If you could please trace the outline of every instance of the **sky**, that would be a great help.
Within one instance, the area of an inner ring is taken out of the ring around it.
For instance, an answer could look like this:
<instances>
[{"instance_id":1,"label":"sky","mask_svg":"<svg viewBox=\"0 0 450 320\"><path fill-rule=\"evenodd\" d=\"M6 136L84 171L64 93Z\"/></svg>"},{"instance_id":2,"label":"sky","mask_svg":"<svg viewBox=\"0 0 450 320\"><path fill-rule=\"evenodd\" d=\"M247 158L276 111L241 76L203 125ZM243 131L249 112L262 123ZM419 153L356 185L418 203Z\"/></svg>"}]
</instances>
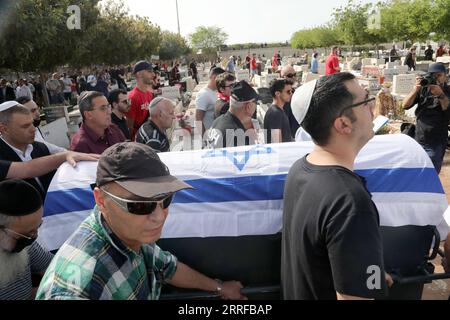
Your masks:
<instances>
[{"instance_id":1,"label":"sky","mask_svg":"<svg viewBox=\"0 0 450 320\"><path fill-rule=\"evenodd\" d=\"M276 0L272 1L262 0L228 0L224 1L198 0L178 0L181 34L186 37L199 26L217 26L223 29L229 36L227 44L248 43L248 42L261 43L284 42L290 39L293 33L301 29L322 25L330 21L333 13L333 9L346 5L349 0ZM162 30L167 30L173 32L178 32L175 0L124 0L125 5L130 9L130 13L134 15L146 16L154 23L160 26ZM361 3L376 3L376 0L362 0Z\"/></svg>"}]
</instances>

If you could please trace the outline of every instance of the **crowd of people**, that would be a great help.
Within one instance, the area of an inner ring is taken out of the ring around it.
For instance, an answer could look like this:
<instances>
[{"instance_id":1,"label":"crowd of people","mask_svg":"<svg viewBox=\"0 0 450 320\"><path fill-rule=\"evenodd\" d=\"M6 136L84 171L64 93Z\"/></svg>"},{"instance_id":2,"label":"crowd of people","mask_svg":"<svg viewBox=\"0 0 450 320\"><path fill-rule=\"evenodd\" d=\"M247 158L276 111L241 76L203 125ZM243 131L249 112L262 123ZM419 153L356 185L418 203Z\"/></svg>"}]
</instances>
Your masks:
<instances>
[{"instance_id":1,"label":"crowd of people","mask_svg":"<svg viewBox=\"0 0 450 320\"><path fill-rule=\"evenodd\" d=\"M75 81L66 75L53 74L46 86L52 104L71 99L70 93L76 91L79 110L83 121L67 150L46 142L39 131L40 113L35 94L25 80L19 80L15 89L0 80L0 172L0 299L159 299L162 284L210 291L225 299L246 299L241 293L242 285L239 281L221 281L195 271L155 244L160 237L173 196L179 191L193 187L172 176L157 154L171 151L167 132L177 118L174 102L158 95L160 68L143 59L128 70L136 80L136 85L129 93L125 80L128 75L120 69L98 75L78 76ZM374 100L358 83L354 75L339 70L339 48L333 47L326 63L326 76L301 86L294 68L289 64L280 69L280 76L268 85L272 102L265 115L261 129L256 118L259 93L246 81L237 81L234 72L241 62L231 56L226 68L214 67L210 70L208 84L197 93L195 119L202 129L205 148L233 147L256 144L293 142L298 130L306 130L315 145L314 151L296 163L288 174L284 198L281 274L283 298L288 299L347 299L384 297L393 279L387 274L379 290L371 290L366 287L367 266L376 265L384 272L378 212L363 179L353 172L355 159L361 150L374 136L373 125ZM55 170L65 161L74 166L80 161L99 161L94 192L96 208L54 256L35 241L43 215L42 205ZM416 89L405 99L404 108L418 104L416 139L430 156L438 173L441 169L447 141L447 128L450 118L447 72L443 64L432 64L429 71L437 80L436 84L424 86L419 76ZM250 79L257 74L256 55L248 55L242 62L250 71ZM30 276L37 274L43 277L35 296ZM191 77L198 82L197 64L193 61L188 64ZM281 56L276 52L271 62L279 70ZM317 72L317 53L313 53L311 66L312 72ZM171 79L179 81L179 70L174 63ZM113 89L109 86L113 78L118 86ZM266 130L262 141L259 134L260 129ZM73 279L74 269L79 270L78 278ZM301 233L303 241L297 241Z\"/></svg>"}]
</instances>

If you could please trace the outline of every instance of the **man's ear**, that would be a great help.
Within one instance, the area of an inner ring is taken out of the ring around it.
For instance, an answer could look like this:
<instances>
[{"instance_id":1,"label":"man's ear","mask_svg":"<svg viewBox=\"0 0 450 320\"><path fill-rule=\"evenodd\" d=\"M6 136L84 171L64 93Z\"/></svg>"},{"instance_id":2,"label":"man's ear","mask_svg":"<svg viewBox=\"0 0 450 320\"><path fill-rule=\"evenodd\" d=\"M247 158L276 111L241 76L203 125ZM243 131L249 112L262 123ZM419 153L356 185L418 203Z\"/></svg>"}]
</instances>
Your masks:
<instances>
[{"instance_id":1,"label":"man's ear","mask_svg":"<svg viewBox=\"0 0 450 320\"><path fill-rule=\"evenodd\" d=\"M2 123L0 123L0 135L3 134L7 133L8 126L6 124Z\"/></svg>"},{"instance_id":2,"label":"man's ear","mask_svg":"<svg viewBox=\"0 0 450 320\"><path fill-rule=\"evenodd\" d=\"M93 190L94 196L95 201L97 205L100 209L101 209L105 207L104 204L105 200L103 192L97 187Z\"/></svg>"},{"instance_id":3,"label":"man's ear","mask_svg":"<svg viewBox=\"0 0 450 320\"><path fill-rule=\"evenodd\" d=\"M350 119L344 116L336 118L333 124L334 129L340 134L344 135L348 135L352 133L353 129L353 127L352 123Z\"/></svg>"}]
</instances>

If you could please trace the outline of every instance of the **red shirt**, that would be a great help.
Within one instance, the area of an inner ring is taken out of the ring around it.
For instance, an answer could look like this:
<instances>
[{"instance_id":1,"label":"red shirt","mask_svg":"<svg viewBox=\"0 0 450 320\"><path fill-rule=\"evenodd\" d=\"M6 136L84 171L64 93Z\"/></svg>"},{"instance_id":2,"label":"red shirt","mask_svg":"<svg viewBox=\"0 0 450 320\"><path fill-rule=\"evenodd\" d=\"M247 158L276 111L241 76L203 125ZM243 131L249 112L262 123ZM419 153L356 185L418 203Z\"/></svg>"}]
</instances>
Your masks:
<instances>
[{"instance_id":1,"label":"red shirt","mask_svg":"<svg viewBox=\"0 0 450 320\"><path fill-rule=\"evenodd\" d=\"M121 130L114 124L105 130L105 134L104 137L99 137L87 126L83 123L80 128L77 132L73 137L71 143L70 149L73 151L84 153L102 154L105 150L117 143L125 142L125 137Z\"/></svg>"},{"instance_id":2,"label":"red shirt","mask_svg":"<svg viewBox=\"0 0 450 320\"><path fill-rule=\"evenodd\" d=\"M251 61L251 70L256 70L257 68L257 63L256 58L253 58Z\"/></svg>"},{"instance_id":3,"label":"red shirt","mask_svg":"<svg viewBox=\"0 0 450 320\"><path fill-rule=\"evenodd\" d=\"M338 56L332 53L327 59L326 64L326 75L331 75L337 73L339 72L335 70L335 68L339 68L339 60Z\"/></svg>"},{"instance_id":4,"label":"red shirt","mask_svg":"<svg viewBox=\"0 0 450 320\"><path fill-rule=\"evenodd\" d=\"M439 47L436 54L436 57L442 57L444 55L445 51L443 48Z\"/></svg>"},{"instance_id":5,"label":"red shirt","mask_svg":"<svg viewBox=\"0 0 450 320\"><path fill-rule=\"evenodd\" d=\"M129 94L129 98L131 103L130 111L126 115L127 118L134 120L134 128L132 133L131 131L131 135L133 142L137 132L142 125L147 120L149 113L148 107L150 103L153 99L153 92L143 92L136 86Z\"/></svg>"}]
</instances>

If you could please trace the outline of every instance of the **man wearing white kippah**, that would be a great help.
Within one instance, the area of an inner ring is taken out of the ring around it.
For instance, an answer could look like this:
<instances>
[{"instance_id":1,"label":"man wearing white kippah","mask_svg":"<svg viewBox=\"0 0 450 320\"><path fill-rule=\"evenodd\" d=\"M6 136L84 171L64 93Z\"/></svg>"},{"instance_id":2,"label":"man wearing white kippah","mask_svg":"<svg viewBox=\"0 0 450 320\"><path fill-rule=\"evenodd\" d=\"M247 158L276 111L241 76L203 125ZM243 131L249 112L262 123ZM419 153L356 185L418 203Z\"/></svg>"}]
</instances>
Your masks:
<instances>
[{"instance_id":1,"label":"man wearing white kippah","mask_svg":"<svg viewBox=\"0 0 450 320\"><path fill-rule=\"evenodd\" d=\"M293 114L301 125L311 136L315 144L315 148L312 153L306 156L293 165L286 181L284 199L282 251L282 292L285 299L317 300L356 299L372 299L385 297L388 284L392 283L392 278L386 274L386 281L380 281L380 287L371 290L367 284L369 276L367 272L369 267L378 266L380 275L384 275L383 253L378 211L365 184L365 180L353 172L355 159L362 148L374 137L373 126L373 117L374 101L350 73L339 73L306 84L296 91L291 103Z\"/></svg>"},{"instance_id":2,"label":"man wearing white kippah","mask_svg":"<svg viewBox=\"0 0 450 320\"><path fill-rule=\"evenodd\" d=\"M31 112L25 107L15 101L10 101L0 104L0 181L11 179L25 179L39 191L44 199L48 187L55 171L63 162L67 161L74 167L77 161L96 161L99 157L95 155L84 154L66 151L51 155L46 145L35 141L35 133L36 129L33 124L34 122Z\"/></svg>"}]
</instances>

